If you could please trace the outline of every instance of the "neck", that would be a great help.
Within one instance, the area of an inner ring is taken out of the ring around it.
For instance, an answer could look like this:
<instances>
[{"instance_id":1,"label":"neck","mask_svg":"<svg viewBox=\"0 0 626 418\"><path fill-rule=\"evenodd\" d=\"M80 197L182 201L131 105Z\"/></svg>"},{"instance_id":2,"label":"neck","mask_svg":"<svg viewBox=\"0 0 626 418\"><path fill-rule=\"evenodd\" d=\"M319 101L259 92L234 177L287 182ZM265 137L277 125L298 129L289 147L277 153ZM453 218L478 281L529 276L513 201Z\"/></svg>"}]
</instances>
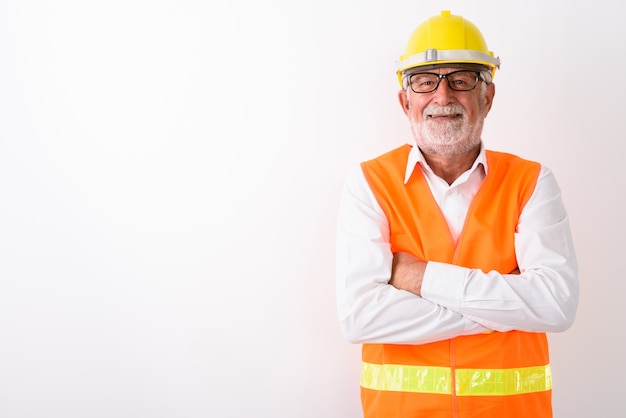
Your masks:
<instances>
[{"instance_id":1,"label":"neck","mask_svg":"<svg viewBox=\"0 0 626 418\"><path fill-rule=\"evenodd\" d=\"M471 168L480 152L480 145L472 150L462 154L447 156L421 151L426 161L435 174L445 181L450 185L462 174L466 171Z\"/></svg>"}]
</instances>

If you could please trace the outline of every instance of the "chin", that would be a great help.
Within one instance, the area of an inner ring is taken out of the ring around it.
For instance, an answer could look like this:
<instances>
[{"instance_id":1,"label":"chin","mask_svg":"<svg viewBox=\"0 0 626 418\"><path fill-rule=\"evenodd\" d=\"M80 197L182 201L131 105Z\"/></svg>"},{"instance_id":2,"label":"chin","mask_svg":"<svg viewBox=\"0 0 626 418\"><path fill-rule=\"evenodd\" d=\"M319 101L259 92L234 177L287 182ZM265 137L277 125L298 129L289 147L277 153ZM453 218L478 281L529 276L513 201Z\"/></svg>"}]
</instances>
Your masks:
<instances>
[{"instance_id":1,"label":"chin","mask_svg":"<svg viewBox=\"0 0 626 418\"><path fill-rule=\"evenodd\" d=\"M445 157L451 157L465 154L474 150L480 146L480 142L458 142L460 143L448 144L438 144L428 143L418 144L420 148L430 153L438 155Z\"/></svg>"}]
</instances>

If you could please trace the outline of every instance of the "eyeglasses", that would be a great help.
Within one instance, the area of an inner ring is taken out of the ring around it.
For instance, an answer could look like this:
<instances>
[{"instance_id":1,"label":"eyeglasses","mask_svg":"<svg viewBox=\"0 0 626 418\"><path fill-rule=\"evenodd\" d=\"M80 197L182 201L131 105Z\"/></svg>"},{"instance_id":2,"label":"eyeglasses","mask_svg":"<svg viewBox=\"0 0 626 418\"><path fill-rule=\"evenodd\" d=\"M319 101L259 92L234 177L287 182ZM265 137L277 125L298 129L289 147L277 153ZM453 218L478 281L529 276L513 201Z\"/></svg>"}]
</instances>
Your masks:
<instances>
[{"instance_id":1,"label":"eyeglasses","mask_svg":"<svg viewBox=\"0 0 626 418\"><path fill-rule=\"evenodd\" d=\"M427 72L414 74L409 76L408 83L414 93L427 93L435 91L438 87L442 79L445 78L450 89L457 91L469 91L475 88L481 78L480 71L460 70L444 74L429 73Z\"/></svg>"}]
</instances>

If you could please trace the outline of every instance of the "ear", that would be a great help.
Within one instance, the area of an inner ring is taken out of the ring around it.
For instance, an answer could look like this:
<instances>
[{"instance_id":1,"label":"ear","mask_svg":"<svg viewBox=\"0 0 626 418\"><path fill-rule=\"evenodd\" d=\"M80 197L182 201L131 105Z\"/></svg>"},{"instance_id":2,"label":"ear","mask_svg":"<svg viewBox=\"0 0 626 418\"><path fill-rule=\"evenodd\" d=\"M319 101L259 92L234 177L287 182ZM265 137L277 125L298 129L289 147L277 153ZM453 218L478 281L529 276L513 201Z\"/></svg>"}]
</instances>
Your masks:
<instances>
[{"instance_id":1,"label":"ear","mask_svg":"<svg viewBox=\"0 0 626 418\"><path fill-rule=\"evenodd\" d=\"M408 117L410 106L408 96L406 90L400 90L398 93L398 98L401 106L406 116L407 115Z\"/></svg>"},{"instance_id":2,"label":"ear","mask_svg":"<svg viewBox=\"0 0 626 418\"><path fill-rule=\"evenodd\" d=\"M492 83L488 85L485 94L485 107L484 116L486 117L490 110L492 106L495 94L495 85L496 84Z\"/></svg>"}]
</instances>

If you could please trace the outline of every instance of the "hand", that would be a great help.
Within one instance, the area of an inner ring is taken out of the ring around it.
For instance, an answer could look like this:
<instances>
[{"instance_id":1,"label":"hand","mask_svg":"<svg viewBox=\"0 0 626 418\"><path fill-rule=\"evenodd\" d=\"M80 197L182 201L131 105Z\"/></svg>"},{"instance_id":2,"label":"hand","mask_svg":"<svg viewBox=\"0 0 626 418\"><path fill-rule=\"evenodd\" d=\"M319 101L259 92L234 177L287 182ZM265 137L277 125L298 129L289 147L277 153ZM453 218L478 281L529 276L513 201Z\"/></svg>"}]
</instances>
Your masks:
<instances>
[{"instance_id":1,"label":"hand","mask_svg":"<svg viewBox=\"0 0 626 418\"><path fill-rule=\"evenodd\" d=\"M394 253L393 257L391 278L389 284L398 289L405 290L415 294L421 297L421 290L423 277L426 266L427 263L408 253L404 252Z\"/></svg>"}]
</instances>

